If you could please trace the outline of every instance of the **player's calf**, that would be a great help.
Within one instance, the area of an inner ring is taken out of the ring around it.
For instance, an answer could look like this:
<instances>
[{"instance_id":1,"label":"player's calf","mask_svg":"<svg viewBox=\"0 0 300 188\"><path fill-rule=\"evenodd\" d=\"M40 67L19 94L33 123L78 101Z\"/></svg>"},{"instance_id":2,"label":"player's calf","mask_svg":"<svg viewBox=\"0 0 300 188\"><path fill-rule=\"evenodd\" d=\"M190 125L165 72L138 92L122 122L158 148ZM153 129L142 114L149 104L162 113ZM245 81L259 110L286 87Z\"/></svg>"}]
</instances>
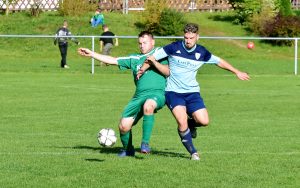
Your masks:
<instances>
[{"instance_id":1,"label":"player's calf","mask_svg":"<svg viewBox=\"0 0 300 188\"><path fill-rule=\"evenodd\" d=\"M190 130L192 138L196 138L197 136L196 122L195 121L193 118L188 118L188 126Z\"/></svg>"}]
</instances>

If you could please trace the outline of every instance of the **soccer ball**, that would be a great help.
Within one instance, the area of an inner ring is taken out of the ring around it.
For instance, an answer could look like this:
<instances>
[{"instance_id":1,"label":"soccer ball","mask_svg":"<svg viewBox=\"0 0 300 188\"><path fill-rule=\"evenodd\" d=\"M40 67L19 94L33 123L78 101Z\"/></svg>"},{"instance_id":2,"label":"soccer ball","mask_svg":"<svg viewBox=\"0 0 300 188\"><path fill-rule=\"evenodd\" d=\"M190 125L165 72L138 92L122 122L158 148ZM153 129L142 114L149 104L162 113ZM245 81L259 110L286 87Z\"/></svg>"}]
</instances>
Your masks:
<instances>
[{"instance_id":1,"label":"soccer ball","mask_svg":"<svg viewBox=\"0 0 300 188\"><path fill-rule=\"evenodd\" d=\"M114 130L110 128L103 128L105 129L101 129L98 134L98 141L101 146L106 147L111 147L116 143L117 139L116 135Z\"/></svg>"},{"instance_id":2,"label":"soccer ball","mask_svg":"<svg viewBox=\"0 0 300 188\"><path fill-rule=\"evenodd\" d=\"M252 42L248 42L247 47L249 49L253 49L254 47L254 43Z\"/></svg>"}]
</instances>

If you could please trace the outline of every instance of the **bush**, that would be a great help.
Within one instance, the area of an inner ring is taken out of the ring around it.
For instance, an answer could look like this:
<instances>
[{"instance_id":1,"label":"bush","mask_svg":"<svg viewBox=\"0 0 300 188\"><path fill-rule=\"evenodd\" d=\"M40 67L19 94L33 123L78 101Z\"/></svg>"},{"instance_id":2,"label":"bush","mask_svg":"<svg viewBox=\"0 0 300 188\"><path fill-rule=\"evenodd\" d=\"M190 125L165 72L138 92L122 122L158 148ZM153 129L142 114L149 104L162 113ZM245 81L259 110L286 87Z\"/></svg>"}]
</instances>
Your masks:
<instances>
[{"instance_id":1,"label":"bush","mask_svg":"<svg viewBox=\"0 0 300 188\"><path fill-rule=\"evenodd\" d=\"M67 15L75 16L79 16L87 14L89 11L96 10L97 6L97 4L94 4L87 0L60 0L59 3L60 5L59 9L59 13L64 16L69 16Z\"/></svg>"},{"instance_id":2,"label":"bush","mask_svg":"<svg viewBox=\"0 0 300 188\"><path fill-rule=\"evenodd\" d=\"M184 26L186 22L185 22L183 13L178 12L174 10L166 8L166 1L148 0L146 0L145 9L140 20L140 22L135 23L136 26L144 30L150 31L154 34L159 35L165 35L163 36L170 35L182 35L182 31Z\"/></svg>"},{"instance_id":3,"label":"bush","mask_svg":"<svg viewBox=\"0 0 300 188\"><path fill-rule=\"evenodd\" d=\"M249 27L253 32L254 33L258 35L261 35L263 32L265 24L271 20L273 20L276 15L274 11L274 6L276 5L269 3L264 3L263 5L262 3L261 11L258 13L253 14L253 15L248 24Z\"/></svg>"},{"instance_id":4,"label":"bush","mask_svg":"<svg viewBox=\"0 0 300 188\"><path fill-rule=\"evenodd\" d=\"M235 12L236 20L235 18L234 23L240 24L244 24L248 22L251 18L257 14L260 14L266 6L267 7L271 8L273 12L280 12L281 14L282 15L287 16L292 15L291 2L290 0L254 0L256 1L250 0L229 0L228 2L231 4Z\"/></svg>"},{"instance_id":5,"label":"bush","mask_svg":"<svg viewBox=\"0 0 300 188\"><path fill-rule=\"evenodd\" d=\"M168 36L173 35L178 36L182 35L183 31L182 33L183 28L186 23L183 13L181 13L171 9L164 9L161 14L158 27L155 29L155 33L159 35Z\"/></svg>"},{"instance_id":6,"label":"bush","mask_svg":"<svg viewBox=\"0 0 300 188\"><path fill-rule=\"evenodd\" d=\"M300 17L296 16L283 16L279 13L274 19L269 21L265 24L263 32L262 31L263 36L268 37L298 37L300 34ZM275 41L270 41L271 43L279 45L292 45L294 41L282 40L273 40Z\"/></svg>"},{"instance_id":7,"label":"bush","mask_svg":"<svg viewBox=\"0 0 300 188\"><path fill-rule=\"evenodd\" d=\"M141 24L144 25L145 30L147 30L154 33L159 24L161 13L165 8L166 6L166 2L164 1L150 0L146 0L145 5L145 10L142 15L143 18L145 18L141 20Z\"/></svg>"},{"instance_id":8,"label":"bush","mask_svg":"<svg viewBox=\"0 0 300 188\"><path fill-rule=\"evenodd\" d=\"M293 14L297 16L300 16L300 10L293 10Z\"/></svg>"},{"instance_id":9,"label":"bush","mask_svg":"<svg viewBox=\"0 0 300 188\"><path fill-rule=\"evenodd\" d=\"M232 6L235 11L235 17L236 19L234 21L235 24L243 24L249 21L249 19L255 14L261 11L261 4L262 6L263 2L262 0L252 1L254 0L229 0L229 2Z\"/></svg>"},{"instance_id":10,"label":"bush","mask_svg":"<svg viewBox=\"0 0 300 188\"><path fill-rule=\"evenodd\" d=\"M280 2L280 6L279 11L281 15L285 16L289 16L293 14L291 7L291 1L289 0L281 0Z\"/></svg>"}]
</instances>

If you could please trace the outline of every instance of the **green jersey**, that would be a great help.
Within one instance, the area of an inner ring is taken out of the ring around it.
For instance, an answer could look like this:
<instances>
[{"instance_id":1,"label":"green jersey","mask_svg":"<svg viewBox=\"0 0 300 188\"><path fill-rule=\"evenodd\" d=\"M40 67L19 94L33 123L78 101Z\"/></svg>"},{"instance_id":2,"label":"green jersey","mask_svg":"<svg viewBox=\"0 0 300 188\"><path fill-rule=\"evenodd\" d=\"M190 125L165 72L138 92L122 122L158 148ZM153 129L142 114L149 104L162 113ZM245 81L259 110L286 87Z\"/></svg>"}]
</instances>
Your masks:
<instances>
[{"instance_id":1,"label":"green jersey","mask_svg":"<svg viewBox=\"0 0 300 188\"><path fill-rule=\"evenodd\" d=\"M104 15L102 14L97 14L93 16L93 19L97 20L101 20L101 23L104 24Z\"/></svg>"},{"instance_id":2,"label":"green jersey","mask_svg":"<svg viewBox=\"0 0 300 188\"><path fill-rule=\"evenodd\" d=\"M165 92L166 80L165 76L160 73L156 68L151 66L143 75L138 81L136 77L138 71L142 66L148 56L153 54L155 51L159 49L160 48L155 48L146 54L133 54L127 57L121 57L117 58L118 64L120 70L131 69L133 74L134 82L136 86L135 96L141 96L150 94L154 92L164 93ZM168 60L163 60L159 62L162 64L168 64Z\"/></svg>"}]
</instances>

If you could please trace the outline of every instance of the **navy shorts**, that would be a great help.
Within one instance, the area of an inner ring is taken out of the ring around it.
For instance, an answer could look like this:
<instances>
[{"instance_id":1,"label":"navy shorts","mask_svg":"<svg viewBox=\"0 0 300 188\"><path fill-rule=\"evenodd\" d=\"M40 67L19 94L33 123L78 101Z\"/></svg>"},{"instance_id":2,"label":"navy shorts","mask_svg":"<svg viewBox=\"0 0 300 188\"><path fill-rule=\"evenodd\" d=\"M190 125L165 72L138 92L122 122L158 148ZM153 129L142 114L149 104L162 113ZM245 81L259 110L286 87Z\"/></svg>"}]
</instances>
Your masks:
<instances>
[{"instance_id":1,"label":"navy shorts","mask_svg":"<svg viewBox=\"0 0 300 188\"><path fill-rule=\"evenodd\" d=\"M187 114L190 116L196 111L200 109L206 108L203 100L199 92L187 93L178 93L170 91L166 91L165 95L166 97L166 104L171 111L177 106L179 105L181 106L185 106L187 110Z\"/></svg>"}]
</instances>

